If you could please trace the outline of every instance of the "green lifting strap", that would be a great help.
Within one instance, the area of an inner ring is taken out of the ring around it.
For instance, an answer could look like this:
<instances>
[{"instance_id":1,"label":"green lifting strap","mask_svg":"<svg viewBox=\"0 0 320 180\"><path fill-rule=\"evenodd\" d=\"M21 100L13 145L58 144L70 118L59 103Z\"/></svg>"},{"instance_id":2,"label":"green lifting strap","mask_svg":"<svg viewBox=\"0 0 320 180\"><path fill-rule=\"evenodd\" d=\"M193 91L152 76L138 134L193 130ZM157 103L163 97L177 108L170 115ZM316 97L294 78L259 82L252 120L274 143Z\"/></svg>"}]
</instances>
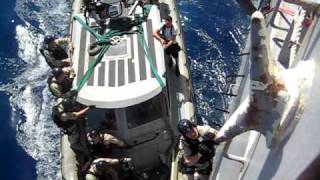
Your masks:
<instances>
[{"instance_id":1,"label":"green lifting strap","mask_svg":"<svg viewBox=\"0 0 320 180\"><path fill-rule=\"evenodd\" d=\"M148 61L153 74L154 74L158 82L161 87L161 88L165 87L165 84L161 78L158 72L153 63L154 61L151 54L150 49L148 46L144 37L144 32L141 24L138 25L139 30L137 34L138 34L138 40L141 46L142 46L147 57L147 59ZM151 10L152 6L153 5L145 5L144 8L144 16L147 20L147 18Z\"/></svg>"},{"instance_id":2,"label":"green lifting strap","mask_svg":"<svg viewBox=\"0 0 320 180\"><path fill-rule=\"evenodd\" d=\"M161 88L165 87L165 83L162 80L153 63L154 61L151 55L150 50L150 49L147 44L144 37L143 33L143 29L141 27L141 32L138 32L138 39L141 46L142 46L147 57L147 59L148 61L153 74L154 74L158 82L161 87Z\"/></svg>"},{"instance_id":3,"label":"green lifting strap","mask_svg":"<svg viewBox=\"0 0 320 180\"><path fill-rule=\"evenodd\" d=\"M91 65L83 76L78 85L77 89L78 93L83 87L90 77L94 71L94 69L96 66L96 65L100 63L103 57L103 56L107 51L110 47L110 45L106 45L106 47L105 45L99 54L98 55L96 59L95 57L94 63Z\"/></svg>"},{"instance_id":4,"label":"green lifting strap","mask_svg":"<svg viewBox=\"0 0 320 180\"><path fill-rule=\"evenodd\" d=\"M80 17L76 16L75 15L74 20L77 20L83 27L86 30L97 39L97 43L104 45L102 49L94 60L94 62L88 69L81 79L78 84L77 91L79 92L83 87L90 77L94 71L94 69L101 61L104 55L110 47L109 40L111 38L114 36L119 36L125 34L127 34L127 32L122 32L118 30L111 30L107 33L105 35L101 35L97 33L83 21Z\"/></svg>"},{"instance_id":5,"label":"green lifting strap","mask_svg":"<svg viewBox=\"0 0 320 180\"><path fill-rule=\"evenodd\" d=\"M109 39L114 36L120 35L123 34L116 30L112 30L105 34L106 35L101 35L97 33L83 21L80 17L76 16L75 15L74 20L77 20L83 27L86 30L93 36L97 39L97 42L104 45L102 49L94 60L94 62L88 69L81 79L78 84L77 91L79 92L83 87L90 77L94 71L94 69L101 61L104 55L110 47L110 44L108 44L108 39Z\"/></svg>"},{"instance_id":6,"label":"green lifting strap","mask_svg":"<svg viewBox=\"0 0 320 180\"><path fill-rule=\"evenodd\" d=\"M90 32L91 36L92 35L97 39L102 39L102 36L96 32L83 21L79 16L75 16L74 18L73 16L73 19L78 21L83 27L83 28L89 32Z\"/></svg>"},{"instance_id":7,"label":"green lifting strap","mask_svg":"<svg viewBox=\"0 0 320 180\"><path fill-rule=\"evenodd\" d=\"M101 61L104 55L110 47L111 46L109 43L109 39L115 36L120 36L126 34L131 34L132 32L123 31L117 30L111 30L107 33L105 35L101 35L98 33L93 29L86 24L80 17L76 16L73 19L78 21L83 27L86 30L93 36L97 39L96 43L104 45L102 49L99 53L97 57L95 58L94 62L88 69L78 84L77 91L79 92L83 87L90 77L94 71L94 69ZM165 83L163 82L154 65L153 64L153 59L150 52L150 49L147 44L144 37L143 33L143 29L141 25L142 21L138 24L139 29L138 36L138 37L140 45L144 48L144 51L147 57L150 67L158 82L161 87L161 88L165 87ZM152 5L145 5L144 17L147 18L148 15L151 9Z\"/></svg>"}]
</instances>

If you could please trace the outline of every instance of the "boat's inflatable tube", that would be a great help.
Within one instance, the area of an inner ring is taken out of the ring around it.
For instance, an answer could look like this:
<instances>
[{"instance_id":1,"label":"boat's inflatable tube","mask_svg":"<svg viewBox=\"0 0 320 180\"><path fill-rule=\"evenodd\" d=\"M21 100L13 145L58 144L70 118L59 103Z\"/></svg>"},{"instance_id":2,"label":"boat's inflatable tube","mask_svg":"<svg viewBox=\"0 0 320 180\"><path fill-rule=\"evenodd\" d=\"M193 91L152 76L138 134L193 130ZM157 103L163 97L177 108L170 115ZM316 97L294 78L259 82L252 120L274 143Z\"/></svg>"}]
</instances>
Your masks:
<instances>
[{"instance_id":1,"label":"boat's inflatable tube","mask_svg":"<svg viewBox=\"0 0 320 180\"><path fill-rule=\"evenodd\" d=\"M68 135L64 134L66 135L62 135L61 140L61 166L62 179L69 180L78 180L78 169L77 167L78 163L76 159L76 155L74 151L71 149L70 144L68 139ZM82 4L82 0L74 0L73 2L72 11L72 15L70 18L70 29L69 33L71 36L72 32L72 17L76 14L80 13L80 11Z\"/></svg>"},{"instance_id":2,"label":"boat's inflatable tube","mask_svg":"<svg viewBox=\"0 0 320 180\"><path fill-rule=\"evenodd\" d=\"M61 163L62 175L63 179L70 180L78 180L78 171L77 164L76 155L72 149L70 148L70 144L68 139L68 135L62 135L61 140Z\"/></svg>"},{"instance_id":3,"label":"boat's inflatable tube","mask_svg":"<svg viewBox=\"0 0 320 180\"><path fill-rule=\"evenodd\" d=\"M182 29L178 11L177 8L177 4L176 0L160 0L159 3L167 4L171 7L170 12L170 16L172 17L174 24L178 29L178 33L176 39L182 49L179 53L179 67L182 78L177 79L177 83L181 83L180 89L181 95L177 94L178 101L182 103L179 110L179 119L187 119L191 121L195 121L195 109L193 101L193 95L192 82L190 76L189 65L187 61L186 48L185 48L183 31ZM181 178L177 169L178 165L177 166L178 161L177 154L178 149L174 149L172 153L172 158L171 169L170 180L177 180ZM177 128L173 127L178 136Z\"/></svg>"},{"instance_id":4,"label":"boat's inflatable tube","mask_svg":"<svg viewBox=\"0 0 320 180\"><path fill-rule=\"evenodd\" d=\"M311 8L315 9L320 7L320 1L318 0L284 0L287 2L299 5L307 8Z\"/></svg>"}]
</instances>

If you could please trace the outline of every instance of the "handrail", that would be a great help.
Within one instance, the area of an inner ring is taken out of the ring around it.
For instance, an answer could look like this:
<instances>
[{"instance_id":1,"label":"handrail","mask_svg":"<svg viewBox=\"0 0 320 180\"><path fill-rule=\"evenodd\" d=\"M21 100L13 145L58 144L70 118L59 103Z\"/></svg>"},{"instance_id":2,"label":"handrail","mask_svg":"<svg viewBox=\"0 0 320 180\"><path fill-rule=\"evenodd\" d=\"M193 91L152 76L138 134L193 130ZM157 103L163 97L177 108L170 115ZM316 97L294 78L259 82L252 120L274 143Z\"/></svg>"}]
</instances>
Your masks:
<instances>
[{"instance_id":1,"label":"handrail","mask_svg":"<svg viewBox=\"0 0 320 180\"><path fill-rule=\"evenodd\" d=\"M224 157L228 158L227 159L235 161L241 163L242 165L243 166L247 160L245 157L243 157L227 153L227 151L228 151L231 144L232 140L228 141L227 142L225 145L223 153L224 153Z\"/></svg>"}]
</instances>

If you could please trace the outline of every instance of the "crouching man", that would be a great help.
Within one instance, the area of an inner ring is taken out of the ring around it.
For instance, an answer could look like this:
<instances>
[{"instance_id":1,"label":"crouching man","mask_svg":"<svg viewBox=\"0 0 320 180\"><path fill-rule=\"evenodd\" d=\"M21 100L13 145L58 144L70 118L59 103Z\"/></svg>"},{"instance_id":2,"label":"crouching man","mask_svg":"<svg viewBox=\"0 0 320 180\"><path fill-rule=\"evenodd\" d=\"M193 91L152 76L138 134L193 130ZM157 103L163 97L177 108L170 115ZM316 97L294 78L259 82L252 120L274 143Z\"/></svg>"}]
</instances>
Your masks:
<instances>
[{"instance_id":1,"label":"crouching man","mask_svg":"<svg viewBox=\"0 0 320 180\"><path fill-rule=\"evenodd\" d=\"M99 130L93 130L88 133L87 134L87 139L90 146L90 148L92 155L99 156L104 156L108 155L113 148L114 147L118 147L123 148L127 147L126 143L120 139L108 133L97 131Z\"/></svg>"},{"instance_id":2,"label":"crouching man","mask_svg":"<svg viewBox=\"0 0 320 180\"><path fill-rule=\"evenodd\" d=\"M172 17L168 16L165 18L165 22L160 24L159 28L157 28L153 35L157 40L159 40L163 48L164 48L165 54L169 56L169 60L168 65L170 68L173 65L172 58L174 58L176 63L176 75L178 76L180 75L179 64L179 58L178 56L181 49L177 42L176 41L177 31L172 22Z\"/></svg>"},{"instance_id":3,"label":"crouching man","mask_svg":"<svg viewBox=\"0 0 320 180\"><path fill-rule=\"evenodd\" d=\"M71 65L71 56L73 49L72 44L70 38L58 38L58 39L52 36L46 36L44 39L44 47L40 49L41 54L43 55L45 59L48 64L52 69L56 67L63 68ZM68 51L67 53L65 49L63 46L65 43L68 47Z\"/></svg>"},{"instance_id":4,"label":"crouching man","mask_svg":"<svg viewBox=\"0 0 320 180\"><path fill-rule=\"evenodd\" d=\"M128 165L132 163L132 159L130 158L123 158L119 159L111 158L97 158L99 159L95 159L91 164L90 167L87 172L85 179L88 180L104 180L108 179L113 180L120 180L119 175L115 167L118 165L125 165L130 166Z\"/></svg>"},{"instance_id":5,"label":"crouching man","mask_svg":"<svg viewBox=\"0 0 320 180\"><path fill-rule=\"evenodd\" d=\"M212 159L215 153L215 147L216 143L215 143L214 139L217 133L217 131L209 126L199 126L188 120L180 120L178 124L178 130L181 134L180 142L179 147L181 149L182 155L181 159L179 161L179 170L183 175L183 180L191 180L195 179L195 173L199 174L198 175L198 179L205 180L209 179L210 174L212 169Z\"/></svg>"}]
</instances>

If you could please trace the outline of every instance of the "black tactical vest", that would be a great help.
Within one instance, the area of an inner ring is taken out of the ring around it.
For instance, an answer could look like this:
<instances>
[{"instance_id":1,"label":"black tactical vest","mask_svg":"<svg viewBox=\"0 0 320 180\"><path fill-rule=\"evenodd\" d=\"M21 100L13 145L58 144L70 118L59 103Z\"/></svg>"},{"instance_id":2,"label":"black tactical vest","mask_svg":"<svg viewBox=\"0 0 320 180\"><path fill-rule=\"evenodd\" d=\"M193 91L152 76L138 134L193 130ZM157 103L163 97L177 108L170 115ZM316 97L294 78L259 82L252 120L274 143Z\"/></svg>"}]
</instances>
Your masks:
<instances>
[{"instance_id":1,"label":"black tactical vest","mask_svg":"<svg viewBox=\"0 0 320 180\"><path fill-rule=\"evenodd\" d=\"M47 49L56 60L62 60L68 58L68 54L66 52L61 46L57 46L56 48L52 49L48 50L50 49Z\"/></svg>"},{"instance_id":2,"label":"black tactical vest","mask_svg":"<svg viewBox=\"0 0 320 180\"><path fill-rule=\"evenodd\" d=\"M193 156L197 154L198 152L198 147L200 142L198 140L194 140L184 137L184 141L188 144L191 150L191 156Z\"/></svg>"},{"instance_id":3,"label":"black tactical vest","mask_svg":"<svg viewBox=\"0 0 320 180\"><path fill-rule=\"evenodd\" d=\"M55 83L61 86L62 95L63 94L64 94L71 90L72 86L72 82L66 78L60 83L57 82L53 80L54 76L50 76L48 79L47 83L48 83L49 88L50 92L54 95L53 91L51 90L50 85L53 83Z\"/></svg>"},{"instance_id":4,"label":"black tactical vest","mask_svg":"<svg viewBox=\"0 0 320 180\"><path fill-rule=\"evenodd\" d=\"M196 155L199 151L199 145L205 146L208 147L209 151L208 151L203 154L201 159L204 160L210 160L215 154L215 145L216 145L215 141L211 140L204 140L201 142L197 139L198 140L193 140L185 137L185 141L189 146L191 150L191 156L192 156Z\"/></svg>"},{"instance_id":5,"label":"black tactical vest","mask_svg":"<svg viewBox=\"0 0 320 180\"><path fill-rule=\"evenodd\" d=\"M58 46L58 47L52 50L47 48L41 48L40 51L42 55L43 55L46 61L51 68L53 68L57 67L48 60L49 58L48 56L47 58L45 51L47 51L52 57L53 58L58 61L60 61L64 59L68 58L68 55L64 49L60 46Z\"/></svg>"},{"instance_id":6,"label":"black tactical vest","mask_svg":"<svg viewBox=\"0 0 320 180\"><path fill-rule=\"evenodd\" d=\"M74 125L75 121L73 120L62 121L59 116L60 112L59 113L57 107L53 107L52 114L52 118L54 122L57 126L57 127L61 128L64 133L68 134L68 129Z\"/></svg>"}]
</instances>

